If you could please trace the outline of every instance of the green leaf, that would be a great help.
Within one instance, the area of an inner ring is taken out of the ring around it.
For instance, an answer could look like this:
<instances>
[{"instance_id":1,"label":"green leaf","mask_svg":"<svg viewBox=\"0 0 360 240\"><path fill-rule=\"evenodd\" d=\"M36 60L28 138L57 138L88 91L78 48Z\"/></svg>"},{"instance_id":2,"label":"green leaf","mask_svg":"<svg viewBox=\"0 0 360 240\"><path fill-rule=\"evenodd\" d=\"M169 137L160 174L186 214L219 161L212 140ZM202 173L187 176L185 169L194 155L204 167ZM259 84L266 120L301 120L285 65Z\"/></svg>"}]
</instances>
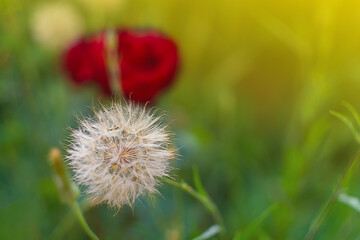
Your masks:
<instances>
[{"instance_id":1,"label":"green leaf","mask_svg":"<svg viewBox=\"0 0 360 240\"><path fill-rule=\"evenodd\" d=\"M211 227L204 232L199 236L193 239L194 240L204 240L209 239L222 231L222 230L221 226L217 225L212 225Z\"/></svg>"},{"instance_id":2,"label":"green leaf","mask_svg":"<svg viewBox=\"0 0 360 240\"><path fill-rule=\"evenodd\" d=\"M328 216L334 204L338 198L345 183L350 180L351 173L354 168L357 164L360 158L360 149L355 156L349 161L340 178L333 192L330 197L322 206L319 212L316 217L313 221L304 239L313 239L316 234Z\"/></svg>"},{"instance_id":3,"label":"green leaf","mask_svg":"<svg viewBox=\"0 0 360 240\"><path fill-rule=\"evenodd\" d=\"M197 167L194 164L193 169L193 178L195 187L198 193L199 193L204 196L208 198L209 197L207 193L202 184L198 171Z\"/></svg>"},{"instance_id":4,"label":"green leaf","mask_svg":"<svg viewBox=\"0 0 360 240\"><path fill-rule=\"evenodd\" d=\"M349 103L345 101L342 102L342 103L344 107L348 109L349 111L353 116L356 121L356 122L358 125L359 128L360 126L360 116L354 107Z\"/></svg>"},{"instance_id":5,"label":"green leaf","mask_svg":"<svg viewBox=\"0 0 360 240\"><path fill-rule=\"evenodd\" d=\"M338 196L338 201L339 201L345 204L359 212L360 212L360 200L356 197L351 196L344 193L343 193Z\"/></svg>"},{"instance_id":6,"label":"green leaf","mask_svg":"<svg viewBox=\"0 0 360 240\"><path fill-rule=\"evenodd\" d=\"M356 141L360 144L360 136L356 129L355 128L353 124L349 119L348 117L341 113L331 110L330 109L330 113L345 123L351 131Z\"/></svg>"},{"instance_id":7,"label":"green leaf","mask_svg":"<svg viewBox=\"0 0 360 240\"><path fill-rule=\"evenodd\" d=\"M235 235L234 240L242 240L249 239L256 231L269 215L279 208L279 204L277 203L274 204L270 206L265 210L251 223L243 230L242 231L238 231Z\"/></svg>"},{"instance_id":8,"label":"green leaf","mask_svg":"<svg viewBox=\"0 0 360 240\"><path fill-rule=\"evenodd\" d=\"M237 231L235 234L234 238L232 239L235 240L241 240L242 232L241 231Z\"/></svg>"}]
</instances>

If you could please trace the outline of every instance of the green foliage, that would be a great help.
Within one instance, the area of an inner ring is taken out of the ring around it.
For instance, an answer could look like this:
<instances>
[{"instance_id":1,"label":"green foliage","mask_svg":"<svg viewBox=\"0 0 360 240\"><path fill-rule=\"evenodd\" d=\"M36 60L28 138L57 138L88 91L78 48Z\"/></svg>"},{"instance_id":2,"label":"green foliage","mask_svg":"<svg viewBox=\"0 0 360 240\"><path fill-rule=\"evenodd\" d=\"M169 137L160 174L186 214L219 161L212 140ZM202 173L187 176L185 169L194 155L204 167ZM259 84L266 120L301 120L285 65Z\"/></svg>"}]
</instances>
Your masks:
<instances>
[{"instance_id":1,"label":"green foliage","mask_svg":"<svg viewBox=\"0 0 360 240\"><path fill-rule=\"evenodd\" d=\"M261 232L259 229L261 225L266 219L269 215L276 211L279 207L279 204L273 204L266 209L250 224L243 230L237 232L235 235L233 240L242 240L251 239L252 236L257 234Z\"/></svg>"},{"instance_id":2,"label":"green foliage","mask_svg":"<svg viewBox=\"0 0 360 240\"><path fill-rule=\"evenodd\" d=\"M358 125L354 125L352 121L345 115L341 113L331 110L330 113L344 122L344 123L350 130L354 137L357 143L358 142L360 145L360 134L359 130L360 124L360 119L359 115L355 109L352 105L346 102L343 102L343 105L349 110L356 122L354 122Z\"/></svg>"},{"instance_id":3,"label":"green foliage","mask_svg":"<svg viewBox=\"0 0 360 240\"><path fill-rule=\"evenodd\" d=\"M210 239L222 231L222 227L218 225L212 225L212 226L199 236L193 239L194 240L203 240Z\"/></svg>"},{"instance_id":4,"label":"green foliage","mask_svg":"<svg viewBox=\"0 0 360 240\"><path fill-rule=\"evenodd\" d=\"M347 205L357 211L360 212L360 200L356 197L350 196L344 193L343 193L338 196L338 200L343 203Z\"/></svg>"},{"instance_id":5,"label":"green foliage","mask_svg":"<svg viewBox=\"0 0 360 240\"><path fill-rule=\"evenodd\" d=\"M156 105L167 112L167 119L176 135L175 145L179 148L179 160L175 161L174 178L194 183L195 190L202 196L212 200L222 214L226 228L226 235L217 234L217 228L210 214L194 199L165 184L158 190L161 194L150 201L146 198L139 199L134 209L124 208L116 215L104 206L96 207L84 206L86 220L100 239L124 239L169 240L192 239L204 234L211 239L282 239L300 239L304 237L321 208L332 195L341 174L360 145L360 117L356 110L360 108L360 70L360 15L352 9L358 9L360 4L354 1L315 1L261 0L257 1L209 0L190 1L178 0L129 0L117 11L107 14L102 10L88 10L81 0L66 0L73 5L84 22L85 32L89 33L111 26L154 27L173 37L178 43L182 58L177 80L160 98ZM67 206L60 201L51 170L46 161L50 147L64 147L69 134L68 127L76 127L75 114L91 115L90 105L97 104L99 98L105 105L109 100L102 97L94 87L76 89L62 71L60 64L61 50L49 50L35 41L31 29L32 12L46 1L0 0L0 232L0 239L88 239ZM360 221L351 199L341 198L347 205L334 201L316 234L314 239L358 239ZM352 196L360 196L360 176L358 167L354 163L344 177L341 188ZM349 131L328 113L329 109L341 109L337 104L346 98L352 105L344 102L342 106L348 113L339 110L330 112L345 123Z\"/></svg>"}]
</instances>

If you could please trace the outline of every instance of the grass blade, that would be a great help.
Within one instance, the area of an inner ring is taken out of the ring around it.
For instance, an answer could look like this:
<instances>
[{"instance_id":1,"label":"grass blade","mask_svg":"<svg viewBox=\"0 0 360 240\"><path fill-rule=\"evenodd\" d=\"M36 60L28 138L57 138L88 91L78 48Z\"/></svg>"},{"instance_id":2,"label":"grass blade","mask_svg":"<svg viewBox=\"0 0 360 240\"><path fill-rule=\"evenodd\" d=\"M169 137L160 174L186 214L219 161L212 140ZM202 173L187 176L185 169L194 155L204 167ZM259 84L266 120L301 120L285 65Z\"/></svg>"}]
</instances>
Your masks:
<instances>
[{"instance_id":1,"label":"grass blade","mask_svg":"<svg viewBox=\"0 0 360 240\"><path fill-rule=\"evenodd\" d=\"M218 225L212 225L211 227L204 232L199 236L193 239L194 240L205 240L210 238L214 236L222 231L222 227Z\"/></svg>"},{"instance_id":2,"label":"grass blade","mask_svg":"<svg viewBox=\"0 0 360 240\"><path fill-rule=\"evenodd\" d=\"M360 128L360 116L354 107L349 103L345 101L342 102L342 103L344 107L348 109L348 110L353 116L356 121L356 122Z\"/></svg>"},{"instance_id":3,"label":"grass blade","mask_svg":"<svg viewBox=\"0 0 360 240\"><path fill-rule=\"evenodd\" d=\"M193 166L193 174L194 184L197 191L199 193L204 196L209 197L205 189L204 188L199 175L198 170L196 166Z\"/></svg>"},{"instance_id":4,"label":"grass blade","mask_svg":"<svg viewBox=\"0 0 360 240\"><path fill-rule=\"evenodd\" d=\"M321 208L320 212L319 213L311 225L307 234L305 235L304 240L309 240L313 239L317 232L318 231L325 220L334 204L341 192L343 187L344 181L347 177L349 172L351 172L350 170L357 164L358 160L360 157L360 149L357 153L350 161L347 165L336 186L331 196Z\"/></svg>"},{"instance_id":5,"label":"grass blade","mask_svg":"<svg viewBox=\"0 0 360 240\"><path fill-rule=\"evenodd\" d=\"M249 225L242 231L239 232L235 235L234 240L245 240L250 238L261 225L269 215L279 208L279 204L277 203L274 204L270 206L266 209Z\"/></svg>"},{"instance_id":6,"label":"grass blade","mask_svg":"<svg viewBox=\"0 0 360 240\"><path fill-rule=\"evenodd\" d=\"M360 136L358 132L355 128L353 124L349 119L348 117L341 113L331 110L330 109L330 114L331 114L341 120L350 130L354 137L356 141L360 144Z\"/></svg>"},{"instance_id":7,"label":"grass blade","mask_svg":"<svg viewBox=\"0 0 360 240\"><path fill-rule=\"evenodd\" d=\"M356 197L350 196L344 193L343 193L339 195L338 200L343 203L354 209L359 212L360 212L360 200Z\"/></svg>"}]
</instances>

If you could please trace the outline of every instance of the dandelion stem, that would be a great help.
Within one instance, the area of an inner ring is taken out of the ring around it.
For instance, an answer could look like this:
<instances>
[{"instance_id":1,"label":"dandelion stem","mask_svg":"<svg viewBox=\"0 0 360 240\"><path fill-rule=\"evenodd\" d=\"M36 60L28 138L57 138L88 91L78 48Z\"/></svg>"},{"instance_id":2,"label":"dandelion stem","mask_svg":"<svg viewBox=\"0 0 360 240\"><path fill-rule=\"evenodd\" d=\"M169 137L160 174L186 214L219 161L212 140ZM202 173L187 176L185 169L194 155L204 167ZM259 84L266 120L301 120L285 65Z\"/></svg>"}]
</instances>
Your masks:
<instances>
[{"instance_id":1,"label":"dandelion stem","mask_svg":"<svg viewBox=\"0 0 360 240\"><path fill-rule=\"evenodd\" d=\"M213 217L214 221L224 230L225 230L225 228L223 220L221 215L217 207L208 197L201 194L194 190L191 186L184 182L179 183L175 181L168 178L161 178L163 181L190 194L192 196L203 204L204 206Z\"/></svg>"},{"instance_id":2,"label":"dandelion stem","mask_svg":"<svg viewBox=\"0 0 360 240\"><path fill-rule=\"evenodd\" d=\"M356 165L357 161L360 157L360 149L355 156L350 160L340 178L332 194L328 200L324 205L320 211L318 215L312 224L309 230L304 239L305 240L312 240L324 221L328 215L331 209L335 203L338 197L341 192L343 184L344 181L351 168Z\"/></svg>"},{"instance_id":3,"label":"dandelion stem","mask_svg":"<svg viewBox=\"0 0 360 240\"><path fill-rule=\"evenodd\" d=\"M84 230L90 238L90 239L95 240L99 240L99 239L92 230L91 230L86 221L81 210L77 201L75 201L72 205L71 203L72 208L80 223Z\"/></svg>"},{"instance_id":4,"label":"dandelion stem","mask_svg":"<svg viewBox=\"0 0 360 240\"><path fill-rule=\"evenodd\" d=\"M72 227L75 221L75 215L71 208L69 211L63 218L59 223L57 226L50 235L48 239L51 240L64 239L63 235ZM88 210L90 206L87 200L83 200L83 201L79 203L80 208L83 213L87 211Z\"/></svg>"}]
</instances>

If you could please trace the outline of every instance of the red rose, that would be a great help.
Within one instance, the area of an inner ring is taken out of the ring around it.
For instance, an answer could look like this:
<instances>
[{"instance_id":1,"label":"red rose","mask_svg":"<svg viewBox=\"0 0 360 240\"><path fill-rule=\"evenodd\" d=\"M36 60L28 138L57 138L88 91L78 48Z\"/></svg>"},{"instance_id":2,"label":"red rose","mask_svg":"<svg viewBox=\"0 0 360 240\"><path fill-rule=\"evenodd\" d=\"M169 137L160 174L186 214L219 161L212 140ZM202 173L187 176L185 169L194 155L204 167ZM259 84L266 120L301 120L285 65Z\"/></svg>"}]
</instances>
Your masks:
<instances>
[{"instance_id":1,"label":"red rose","mask_svg":"<svg viewBox=\"0 0 360 240\"><path fill-rule=\"evenodd\" d=\"M100 35L93 36L87 39L81 39L69 48L66 52L64 56L64 64L65 68L74 82L78 84L81 84L92 81L98 84L102 88L103 92L110 95L111 91L109 82L107 74L106 62L105 47L105 34L98 34Z\"/></svg>"},{"instance_id":2,"label":"red rose","mask_svg":"<svg viewBox=\"0 0 360 240\"><path fill-rule=\"evenodd\" d=\"M178 53L176 45L173 41L154 31L138 31L124 30L118 33L119 44L120 70L122 90L126 97L130 98L135 101L144 102L151 101L165 88L173 81L178 65Z\"/></svg>"},{"instance_id":3,"label":"red rose","mask_svg":"<svg viewBox=\"0 0 360 240\"><path fill-rule=\"evenodd\" d=\"M138 31L124 30L117 32L119 62L120 74L119 78L122 91L126 97L138 102L145 102L154 100L160 92L172 82L178 65L178 54L176 45L173 41L154 31ZM101 34L87 39L82 39L69 48L64 57L64 65L74 82L79 83L83 83L93 81L100 85L103 91L107 94L111 94L111 85L107 70L106 61L105 34Z\"/></svg>"}]
</instances>

